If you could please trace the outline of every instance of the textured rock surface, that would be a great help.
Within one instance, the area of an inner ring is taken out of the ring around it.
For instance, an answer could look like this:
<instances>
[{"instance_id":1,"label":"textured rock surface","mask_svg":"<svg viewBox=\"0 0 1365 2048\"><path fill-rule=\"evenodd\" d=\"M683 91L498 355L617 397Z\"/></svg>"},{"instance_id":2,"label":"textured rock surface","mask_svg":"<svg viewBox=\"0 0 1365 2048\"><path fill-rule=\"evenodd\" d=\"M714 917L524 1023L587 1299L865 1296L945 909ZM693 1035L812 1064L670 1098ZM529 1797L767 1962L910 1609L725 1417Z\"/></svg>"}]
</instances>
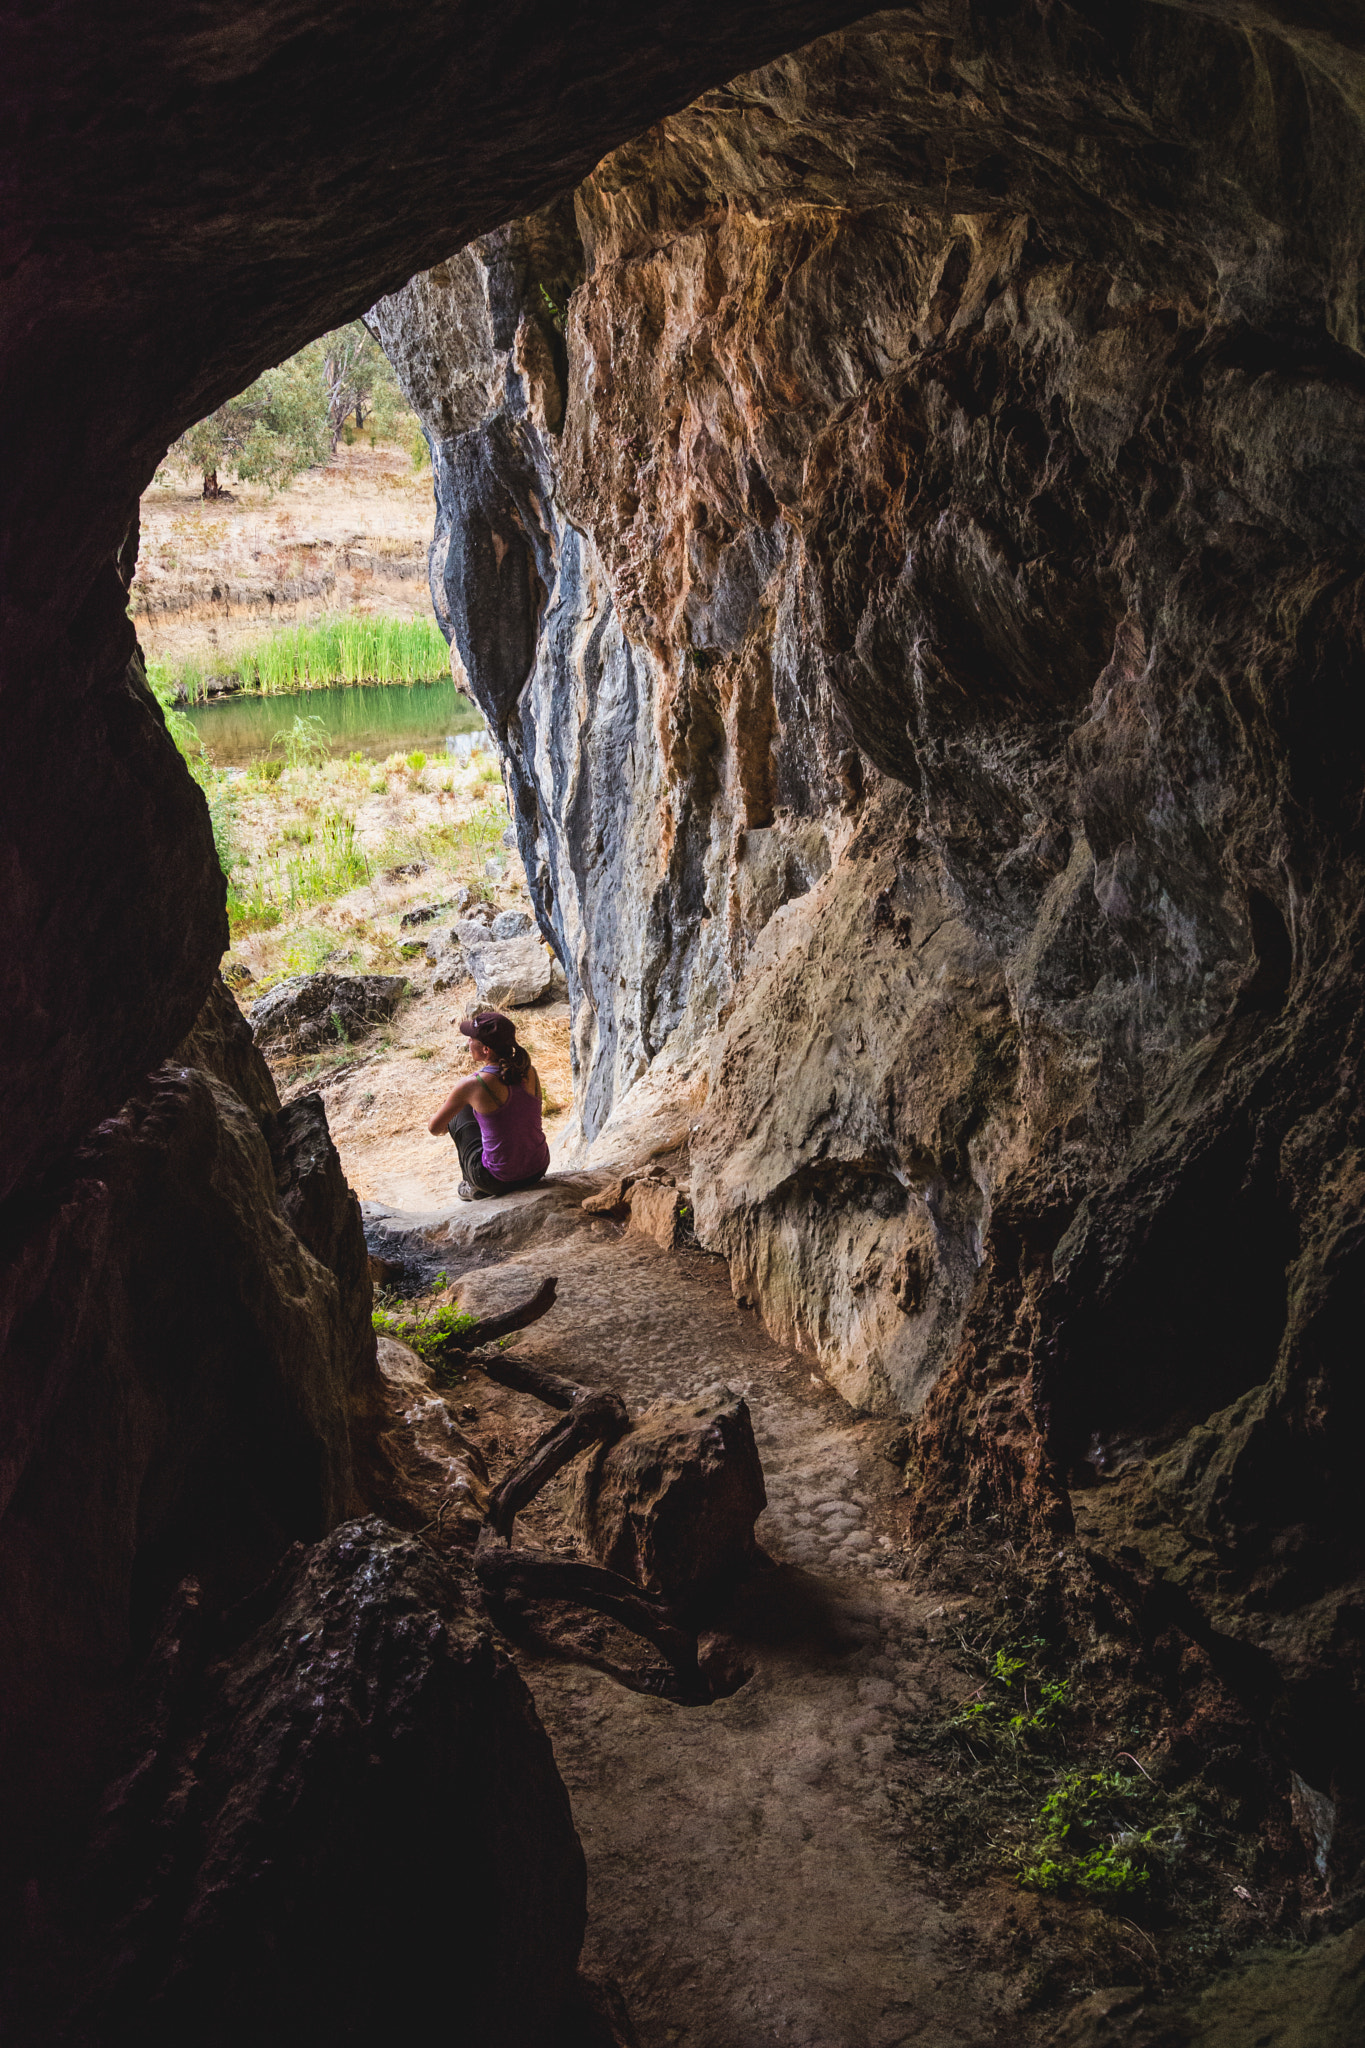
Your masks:
<instances>
[{"instance_id":1,"label":"textured rock surface","mask_svg":"<svg viewBox=\"0 0 1365 2048\"><path fill-rule=\"evenodd\" d=\"M479 1618L471 1594L416 1541L375 1520L347 1523L294 1563L251 1616L235 1617L225 1644L192 1580L181 1587L143 1679L145 1703L130 1768L107 1794L89 1868L44 1929L45 1993L75 2000L61 2039L85 2043L361 2041L428 2031L433 2012L454 2005L465 2038L531 2048L556 2040L571 1996L585 1913L583 1859L550 1746L521 1679ZM65 1969L52 1974L53 1948L66 1940Z\"/></svg>"},{"instance_id":2,"label":"textured rock surface","mask_svg":"<svg viewBox=\"0 0 1365 2048\"><path fill-rule=\"evenodd\" d=\"M762 1470L746 1403L724 1387L685 1401L654 1402L612 1445L595 1449L574 1468L570 1523L590 1556L686 1613L731 1587L755 1559L754 1524L766 1505Z\"/></svg>"},{"instance_id":3,"label":"textured rock surface","mask_svg":"<svg viewBox=\"0 0 1365 2048\"><path fill-rule=\"evenodd\" d=\"M442 1528L463 1525L476 1535L487 1509L489 1475L485 1459L454 1422L452 1401L440 1393L430 1369L412 1349L388 1336L378 1337L378 1364L392 1421L383 1438L390 1462L400 1475L404 1496L425 1506L427 1521L440 1515Z\"/></svg>"},{"instance_id":4,"label":"textured rock surface","mask_svg":"<svg viewBox=\"0 0 1365 2048\"><path fill-rule=\"evenodd\" d=\"M495 1009L523 1007L535 1003L548 993L551 980L551 958L538 934L500 938L462 939L464 955L475 981L480 1005Z\"/></svg>"},{"instance_id":5,"label":"textured rock surface","mask_svg":"<svg viewBox=\"0 0 1365 2048\"><path fill-rule=\"evenodd\" d=\"M1309 1666L1328 1674L1290 1744L1332 1754L1345 1804L1360 1807L1344 1731L1363 1677L1352 1624L1362 1392L1357 1325L1365 1272L1360 1135L1362 664L1365 406L1359 222L1365 58L1355 31L1316 8L1138 6L1116 15L1024 5L884 14L712 93L604 161L565 208L530 215L376 311L395 358L449 290L481 337L448 366L461 406L429 410L440 511L432 568L437 607L506 759L537 915L565 965L574 1006L580 1136L619 1164L633 1094L678 1101L699 1236L731 1258L737 1286L855 1401L917 1415L925 1514L1005 1511L1022 1527L1067 1530L1076 1492L1147 1452L1159 1509L1134 1540L1151 1570L1170 1531L1236 1571L1218 1582L1218 1617L1292 1690ZM1336 1621L1284 1627L1264 1607L1322 1600Z\"/></svg>"},{"instance_id":6,"label":"textured rock surface","mask_svg":"<svg viewBox=\"0 0 1365 2048\"><path fill-rule=\"evenodd\" d=\"M242 1596L264 1577L290 1540L310 1541L357 1507L380 1420L367 1258L357 1203L345 1184L317 1096L269 1112L270 1074L217 993L179 1053L90 1138L22 1220L5 1265L0 1311L6 1369L0 1383L0 1656L9 1675L0 1704L5 1885L62 1854L124 1712L128 1672L178 1577L192 1571L215 1606ZM212 1070L230 1068L259 1117Z\"/></svg>"},{"instance_id":7,"label":"textured rock surface","mask_svg":"<svg viewBox=\"0 0 1365 2048\"><path fill-rule=\"evenodd\" d=\"M251 1034L261 1049L277 1052L304 1053L335 1042L360 1038L393 1015L408 985L402 977L378 975L348 976L313 974L292 977L280 983L251 1007Z\"/></svg>"},{"instance_id":8,"label":"textured rock surface","mask_svg":"<svg viewBox=\"0 0 1365 2048\"><path fill-rule=\"evenodd\" d=\"M9 1109L0 1146L0 1197L112 1110L193 1024L226 942L223 890L203 801L185 773L142 679L126 605L138 499L172 438L262 371L468 239L570 187L610 147L704 87L856 13L836 0L741 0L727 8L573 4L549 19L534 6L432 8L422 0L305 0L283 17L227 0L202 38L174 9L152 9L131 25L88 0L49 0L38 12L6 21L1 69L15 117L5 133L0 265L7 280L0 341L6 388L26 394L0 427L0 465L14 495L0 543L0 594L10 795L0 827L9 937L0 985L0 1068ZM226 151L208 136L273 136L271 146ZM80 906L82 944L53 906ZM66 799L75 775L82 793L77 827Z\"/></svg>"},{"instance_id":9,"label":"textured rock surface","mask_svg":"<svg viewBox=\"0 0 1365 2048\"><path fill-rule=\"evenodd\" d=\"M481 342L425 374L442 518L432 559L439 608L514 774L522 850L575 997L582 1134L591 1139L632 1080L724 1027L692 1156L699 1231L736 1261L741 1284L857 1398L919 1408L961 1339L1003 1191L1029 1186L1079 1280L1088 1254L1177 1334L1158 1372L1143 1364L1157 1337L1124 1311L1130 1366L1096 1380L1082 1365L1117 1309L1086 1272L1083 1315L1055 1288L1038 1418L1057 1466L1074 1466L1096 1432L1176 1425L1267 1378L1284 1323L1284 1273L1308 1217L1254 1132L1250 1070L1277 1099L1275 1148L1298 1126L1319 1160L1347 1137L1326 1073L1349 1054L1358 783L1332 736L1359 737L1352 693L1363 410L1343 192L1355 191L1363 152L1343 81L1304 38L1265 42L1285 89L1260 100L1240 32L1159 8L1107 44L1069 18L1050 40L1027 11L950 43L923 34L928 16L888 15L717 92L607 161L577 193L577 249L562 207L483 240L375 313L398 362L446 291ZM568 310L562 428L537 376L566 284L582 274ZM1084 132L1091 159L1060 177L1033 121ZM1209 1133L1204 1177L1185 1175L1194 1104ZM1123 84L1145 94L1139 147ZM1304 299L1328 308L1316 342Z\"/></svg>"}]
</instances>

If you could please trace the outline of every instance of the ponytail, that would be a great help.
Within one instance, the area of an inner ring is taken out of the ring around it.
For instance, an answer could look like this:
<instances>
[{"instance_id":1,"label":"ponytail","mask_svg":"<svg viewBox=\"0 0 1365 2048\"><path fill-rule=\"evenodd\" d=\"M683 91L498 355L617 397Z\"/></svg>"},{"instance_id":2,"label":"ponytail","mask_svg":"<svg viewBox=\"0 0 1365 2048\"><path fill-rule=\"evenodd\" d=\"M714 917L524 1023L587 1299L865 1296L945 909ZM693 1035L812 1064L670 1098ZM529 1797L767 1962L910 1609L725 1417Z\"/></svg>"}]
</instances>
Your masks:
<instances>
[{"instance_id":1,"label":"ponytail","mask_svg":"<svg viewBox=\"0 0 1365 2048\"><path fill-rule=\"evenodd\" d=\"M511 1053L498 1060L499 1075L504 1084L510 1086L523 1081L530 1068L530 1057L526 1048L520 1045L515 1045Z\"/></svg>"}]
</instances>

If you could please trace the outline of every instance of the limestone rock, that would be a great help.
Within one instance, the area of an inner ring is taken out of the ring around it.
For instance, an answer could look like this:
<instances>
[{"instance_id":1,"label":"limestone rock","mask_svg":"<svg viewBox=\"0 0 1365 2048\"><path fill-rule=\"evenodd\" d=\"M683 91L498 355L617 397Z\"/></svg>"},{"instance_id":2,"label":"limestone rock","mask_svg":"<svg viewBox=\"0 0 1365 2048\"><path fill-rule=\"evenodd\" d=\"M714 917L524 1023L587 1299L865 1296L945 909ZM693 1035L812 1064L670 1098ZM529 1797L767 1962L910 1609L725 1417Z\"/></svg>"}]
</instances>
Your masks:
<instances>
[{"instance_id":1,"label":"limestone rock","mask_svg":"<svg viewBox=\"0 0 1365 2048\"><path fill-rule=\"evenodd\" d=\"M642 1176L632 1182L624 1198L629 1206L631 1231L644 1235L665 1249L672 1249L677 1239L679 1228L679 1214L683 1199L673 1182L660 1177Z\"/></svg>"},{"instance_id":2,"label":"limestone rock","mask_svg":"<svg viewBox=\"0 0 1365 2048\"><path fill-rule=\"evenodd\" d=\"M551 956L536 932L519 937L498 939L485 935L479 939L465 938L461 941L469 969L475 979L480 1005L499 1010L527 1006L540 1000L549 990L551 979Z\"/></svg>"},{"instance_id":3,"label":"limestone rock","mask_svg":"<svg viewBox=\"0 0 1365 2048\"><path fill-rule=\"evenodd\" d=\"M525 1684L480 1619L469 1586L436 1563L423 1544L375 1519L347 1523L289 1565L278 1584L252 1603L225 1643L193 1581L180 1588L148 1672L148 1705L129 1773L110 1788L75 1921L46 1928L48 1946L65 1935L70 1962L57 1992L80 1994L65 2040L167 2044L192 2039L212 2048L326 2038L349 2043L428 2032L432 2013L458 1997L461 2034L513 2048L539 2048L556 2037L571 2001L585 1915L585 1870L566 1794Z\"/></svg>"},{"instance_id":4,"label":"limestone rock","mask_svg":"<svg viewBox=\"0 0 1365 2048\"><path fill-rule=\"evenodd\" d=\"M437 1387L430 1369L414 1351L394 1338L382 1335L377 1339L378 1365L392 1421L383 1438L388 1459L401 1471L407 1499L427 1499L432 1519L440 1512L444 1528L464 1524L475 1534L487 1509L489 1472L481 1451L456 1425L451 1402Z\"/></svg>"},{"instance_id":5,"label":"limestone rock","mask_svg":"<svg viewBox=\"0 0 1365 2048\"><path fill-rule=\"evenodd\" d=\"M493 938L500 941L519 937L535 931L534 920L525 912L510 909L498 913L492 920L490 928Z\"/></svg>"},{"instance_id":6,"label":"limestone rock","mask_svg":"<svg viewBox=\"0 0 1365 2048\"><path fill-rule=\"evenodd\" d=\"M297 1053L311 1052L326 1044L358 1039L392 1016L408 985L402 977L376 975L348 976L319 974L296 976L282 982L254 1005L251 1012L252 1033L258 1046L271 1051Z\"/></svg>"},{"instance_id":7,"label":"limestone rock","mask_svg":"<svg viewBox=\"0 0 1365 2048\"><path fill-rule=\"evenodd\" d=\"M275 1081L253 1037L252 1030L223 980L216 977L192 1030L171 1055L172 1063L195 1067L212 1074L229 1089L263 1122L279 1114L280 1103Z\"/></svg>"},{"instance_id":8,"label":"limestone rock","mask_svg":"<svg viewBox=\"0 0 1365 2048\"><path fill-rule=\"evenodd\" d=\"M767 1500L747 1404L722 1386L690 1402L658 1401L612 1446L595 1450L575 1468L570 1515L575 1532L590 1556L686 1612L701 1608L751 1566L757 1553L752 1529Z\"/></svg>"}]
</instances>

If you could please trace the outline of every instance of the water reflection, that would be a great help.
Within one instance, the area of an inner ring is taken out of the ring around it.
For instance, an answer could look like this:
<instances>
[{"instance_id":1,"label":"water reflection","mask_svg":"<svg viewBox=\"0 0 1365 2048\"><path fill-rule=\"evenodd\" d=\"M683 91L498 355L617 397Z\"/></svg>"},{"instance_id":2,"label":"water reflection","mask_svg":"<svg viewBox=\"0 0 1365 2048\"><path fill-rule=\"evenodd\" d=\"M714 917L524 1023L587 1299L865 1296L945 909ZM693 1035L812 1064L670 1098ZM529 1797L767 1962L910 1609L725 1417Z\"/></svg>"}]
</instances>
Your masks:
<instances>
[{"instance_id":1,"label":"water reflection","mask_svg":"<svg viewBox=\"0 0 1365 2048\"><path fill-rule=\"evenodd\" d=\"M342 756L358 751L372 758L420 749L434 755L446 751L447 737L474 736L485 726L482 715L450 680L408 685L358 685L267 696L245 695L188 708L187 713L219 766L248 763L270 752L275 735L290 728L296 715L320 719L333 755Z\"/></svg>"}]
</instances>

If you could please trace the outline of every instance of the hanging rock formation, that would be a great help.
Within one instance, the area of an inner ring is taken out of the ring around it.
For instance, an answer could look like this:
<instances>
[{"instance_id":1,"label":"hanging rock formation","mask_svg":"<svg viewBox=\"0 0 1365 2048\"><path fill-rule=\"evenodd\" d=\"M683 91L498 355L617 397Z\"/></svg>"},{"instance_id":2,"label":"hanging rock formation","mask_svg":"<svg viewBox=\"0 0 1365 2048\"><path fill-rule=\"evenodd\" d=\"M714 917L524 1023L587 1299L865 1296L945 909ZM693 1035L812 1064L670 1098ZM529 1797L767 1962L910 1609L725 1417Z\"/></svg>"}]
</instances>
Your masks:
<instances>
[{"instance_id":1,"label":"hanging rock formation","mask_svg":"<svg viewBox=\"0 0 1365 2048\"><path fill-rule=\"evenodd\" d=\"M689 1144L695 1229L782 1338L809 1351L852 1401L917 1417L925 1516L1004 1513L1021 1529L1068 1529L1074 1492L1147 1455L1152 1537L1218 1617L1300 1700L1299 1740L1358 1809L1340 1718L1357 1689L1359 1310L1365 1283L1361 1139L1365 336L1361 291L1365 49L1318 8L1136 6L1121 14L1015 6L884 13L714 91L603 161L573 197L469 245L370 315L429 430L438 496L432 596L504 755L541 928L563 958L574 1005L579 1140L628 1166L633 1089L671 1098ZM1296 1630L1263 1619L1284 1602L1313 1616Z\"/></svg>"}]
</instances>

